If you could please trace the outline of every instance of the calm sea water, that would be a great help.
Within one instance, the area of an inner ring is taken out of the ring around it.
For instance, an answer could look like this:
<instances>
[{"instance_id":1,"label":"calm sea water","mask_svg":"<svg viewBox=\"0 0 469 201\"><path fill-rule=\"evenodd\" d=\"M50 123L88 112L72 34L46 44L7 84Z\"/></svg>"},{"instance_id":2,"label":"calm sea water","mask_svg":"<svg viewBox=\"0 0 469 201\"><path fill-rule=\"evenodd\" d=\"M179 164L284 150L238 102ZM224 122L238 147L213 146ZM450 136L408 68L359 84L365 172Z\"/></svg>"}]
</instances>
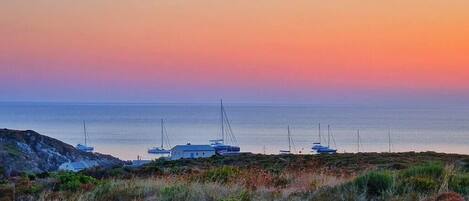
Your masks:
<instances>
[{"instance_id":1,"label":"calm sea water","mask_svg":"<svg viewBox=\"0 0 469 201\"><path fill-rule=\"evenodd\" d=\"M291 125L291 130L294 150L308 152L312 142L317 141L318 123L322 125L324 137L323 142L327 142L326 129L330 123L333 136L330 143L341 152L357 152L357 139L356 130L360 129L361 151L388 152L388 130L391 129L391 151L432 151L469 154L469 106L372 106L340 105L281 105L235 104L226 103L225 106L235 134L242 151L262 153L278 153L278 149L288 149L287 132L287 125ZM15 129L30 129L73 145L83 142L83 128L82 121L86 120L90 144L99 152L113 155L123 159L134 159L139 155L145 158L153 158L145 152L150 146L160 145L160 119L165 118L171 145L190 143L195 144L207 144L209 140L219 137L219 105L215 104L82 104L60 103L0 103L0 127Z\"/></svg>"}]
</instances>

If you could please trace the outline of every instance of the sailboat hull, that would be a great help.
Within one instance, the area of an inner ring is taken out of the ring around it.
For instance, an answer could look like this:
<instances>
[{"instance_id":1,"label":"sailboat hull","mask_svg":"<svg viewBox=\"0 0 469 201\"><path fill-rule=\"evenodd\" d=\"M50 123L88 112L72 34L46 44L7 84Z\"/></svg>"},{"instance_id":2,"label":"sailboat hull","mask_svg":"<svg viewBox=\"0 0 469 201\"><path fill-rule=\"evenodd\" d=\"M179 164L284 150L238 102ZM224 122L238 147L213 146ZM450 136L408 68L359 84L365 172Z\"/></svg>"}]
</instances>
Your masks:
<instances>
[{"instance_id":1,"label":"sailboat hull","mask_svg":"<svg viewBox=\"0 0 469 201\"><path fill-rule=\"evenodd\" d=\"M219 143L220 144L212 144L212 147L215 149L216 153L221 155L226 154L239 153L240 151L240 147L231 145L227 145Z\"/></svg>"},{"instance_id":2,"label":"sailboat hull","mask_svg":"<svg viewBox=\"0 0 469 201\"><path fill-rule=\"evenodd\" d=\"M317 153L320 154L335 154L337 151L338 150L327 148L328 147L316 150Z\"/></svg>"},{"instance_id":3,"label":"sailboat hull","mask_svg":"<svg viewBox=\"0 0 469 201\"><path fill-rule=\"evenodd\" d=\"M149 154L169 154L172 153L168 150L163 149L159 148L155 148L157 147L153 148L150 148L148 151Z\"/></svg>"},{"instance_id":4,"label":"sailboat hull","mask_svg":"<svg viewBox=\"0 0 469 201\"><path fill-rule=\"evenodd\" d=\"M85 152L90 152L94 151L94 148L92 147L80 144L79 144L75 147L79 150Z\"/></svg>"}]
</instances>

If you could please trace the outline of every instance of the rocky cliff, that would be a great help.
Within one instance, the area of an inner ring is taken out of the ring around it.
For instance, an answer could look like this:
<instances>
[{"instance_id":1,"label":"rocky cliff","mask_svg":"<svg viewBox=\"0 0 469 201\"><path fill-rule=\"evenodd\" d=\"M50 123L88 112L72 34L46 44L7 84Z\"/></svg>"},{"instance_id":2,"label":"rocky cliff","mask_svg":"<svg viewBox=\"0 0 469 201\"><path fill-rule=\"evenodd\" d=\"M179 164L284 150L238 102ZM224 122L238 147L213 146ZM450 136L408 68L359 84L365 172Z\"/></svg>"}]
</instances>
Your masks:
<instances>
[{"instance_id":1,"label":"rocky cliff","mask_svg":"<svg viewBox=\"0 0 469 201\"><path fill-rule=\"evenodd\" d=\"M105 155L97 153L88 153L80 151L70 145L53 138L45 136L31 130L23 131L4 129L0 129L0 175L3 174L7 176L23 172L39 173L43 172L56 171L60 165L67 162L90 161L94 162L100 166L107 167L122 165L123 161L109 155Z\"/></svg>"}]
</instances>

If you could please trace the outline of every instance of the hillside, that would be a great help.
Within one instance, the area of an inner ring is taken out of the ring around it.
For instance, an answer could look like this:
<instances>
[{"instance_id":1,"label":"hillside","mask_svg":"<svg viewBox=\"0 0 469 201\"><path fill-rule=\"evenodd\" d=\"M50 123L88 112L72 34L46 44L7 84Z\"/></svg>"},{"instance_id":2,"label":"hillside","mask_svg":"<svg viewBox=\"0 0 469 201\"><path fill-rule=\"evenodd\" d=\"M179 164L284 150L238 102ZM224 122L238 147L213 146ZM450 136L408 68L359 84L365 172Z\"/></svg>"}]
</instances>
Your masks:
<instances>
[{"instance_id":1,"label":"hillside","mask_svg":"<svg viewBox=\"0 0 469 201\"><path fill-rule=\"evenodd\" d=\"M0 129L0 168L5 176L15 175L22 172L37 173L54 171L57 170L60 165L66 162L75 162L84 160L96 162L99 166L106 167L111 167L117 165L123 164L123 162L116 158L109 155L105 155L97 153L87 153L79 151L72 146L56 139L51 138L30 130L24 131L4 129Z\"/></svg>"}]
</instances>

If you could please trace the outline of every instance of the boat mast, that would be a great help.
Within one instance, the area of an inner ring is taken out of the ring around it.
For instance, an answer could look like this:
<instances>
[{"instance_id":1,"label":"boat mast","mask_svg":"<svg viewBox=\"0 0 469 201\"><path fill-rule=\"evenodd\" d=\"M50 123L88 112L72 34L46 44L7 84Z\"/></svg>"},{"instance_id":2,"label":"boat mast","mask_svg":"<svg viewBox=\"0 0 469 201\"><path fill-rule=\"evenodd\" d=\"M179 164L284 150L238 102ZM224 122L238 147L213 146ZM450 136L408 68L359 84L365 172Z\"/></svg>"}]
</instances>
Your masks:
<instances>
[{"instance_id":1,"label":"boat mast","mask_svg":"<svg viewBox=\"0 0 469 201\"><path fill-rule=\"evenodd\" d=\"M161 122L161 149L163 149L164 145L164 121L162 117Z\"/></svg>"},{"instance_id":2,"label":"boat mast","mask_svg":"<svg viewBox=\"0 0 469 201\"><path fill-rule=\"evenodd\" d=\"M319 142L320 145L321 143L321 125L319 122L318 128Z\"/></svg>"},{"instance_id":3,"label":"boat mast","mask_svg":"<svg viewBox=\"0 0 469 201\"><path fill-rule=\"evenodd\" d=\"M391 150L391 130L389 127L388 134L388 151L390 154Z\"/></svg>"},{"instance_id":4,"label":"boat mast","mask_svg":"<svg viewBox=\"0 0 469 201\"><path fill-rule=\"evenodd\" d=\"M220 104L221 120L221 131L222 139L222 143L224 143L224 138L225 134L224 131L225 133L224 128L224 113L223 102L221 98L220 100Z\"/></svg>"},{"instance_id":5,"label":"boat mast","mask_svg":"<svg viewBox=\"0 0 469 201\"><path fill-rule=\"evenodd\" d=\"M287 128L288 132L288 137L289 149L288 150L290 154L291 152L291 138L290 134L291 136L290 131L290 127L289 124Z\"/></svg>"},{"instance_id":6,"label":"boat mast","mask_svg":"<svg viewBox=\"0 0 469 201\"><path fill-rule=\"evenodd\" d=\"M83 121L84 135L85 138L83 139L85 140L84 143L86 147L87 145L87 138L86 125L85 121Z\"/></svg>"},{"instance_id":7,"label":"boat mast","mask_svg":"<svg viewBox=\"0 0 469 201\"><path fill-rule=\"evenodd\" d=\"M330 125L328 125L328 140L327 145L328 143L328 149L330 146Z\"/></svg>"},{"instance_id":8,"label":"boat mast","mask_svg":"<svg viewBox=\"0 0 469 201\"><path fill-rule=\"evenodd\" d=\"M358 128L357 133L357 153L361 152L360 151L360 131Z\"/></svg>"}]
</instances>

